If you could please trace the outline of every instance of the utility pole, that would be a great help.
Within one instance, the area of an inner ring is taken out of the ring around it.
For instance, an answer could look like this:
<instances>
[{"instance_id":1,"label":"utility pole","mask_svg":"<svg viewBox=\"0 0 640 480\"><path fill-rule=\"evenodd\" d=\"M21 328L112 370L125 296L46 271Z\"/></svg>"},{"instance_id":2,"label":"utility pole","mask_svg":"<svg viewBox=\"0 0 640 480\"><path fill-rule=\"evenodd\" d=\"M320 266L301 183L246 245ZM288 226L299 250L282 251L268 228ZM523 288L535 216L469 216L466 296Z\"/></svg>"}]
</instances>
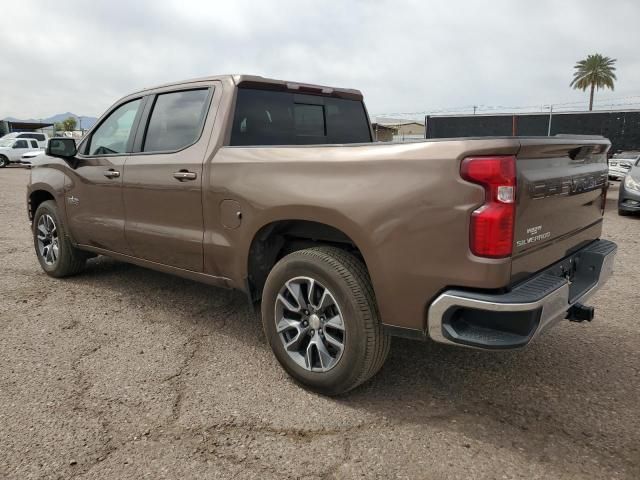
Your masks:
<instances>
[{"instance_id":1,"label":"utility pole","mask_svg":"<svg viewBox=\"0 0 640 480\"><path fill-rule=\"evenodd\" d=\"M551 132L552 119L553 113L553 105L551 105L549 106L550 110L548 122L548 129L547 136L550 136Z\"/></svg>"},{"instance_id":2,"label":"utility pole","mask_svg":"<svg viewBox=\"0 0 640 480\"><path fill-rule=\"evenodd\" d=\"M473 107L473 115L477 114L476 113L477 107L475 104Z\"/></svg>"}]
</instances>

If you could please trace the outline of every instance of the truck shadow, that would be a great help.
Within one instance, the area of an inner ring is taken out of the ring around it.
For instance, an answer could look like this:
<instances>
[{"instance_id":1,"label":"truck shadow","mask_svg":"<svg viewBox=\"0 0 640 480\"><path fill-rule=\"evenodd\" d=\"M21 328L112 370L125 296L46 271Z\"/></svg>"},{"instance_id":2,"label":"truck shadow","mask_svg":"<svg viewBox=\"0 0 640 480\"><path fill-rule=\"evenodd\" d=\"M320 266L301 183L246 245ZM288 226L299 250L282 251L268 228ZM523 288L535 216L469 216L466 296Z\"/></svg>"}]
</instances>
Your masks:
<instances>
[{"instance_id":1,"label":"truck shadow","mask_svg":"<svg viewBox=\"0 0 640 480\"><path fill-rule=\"evenodd\" d=\"M635 405L640 405L640 382L632 358L639 358L631 342L601 342L602 338L590 338L592 325L574 325L567 322L539 338L537 343L522 351L508 352L481 352L440 345L430 341L423 343L394 338L391 354L382 371L373 381L341 400L347 404L364 408L401 424L421 424L440 430L455 431L472 442L510 449L544 463L558 456L584 455L631 470L640 469L638 446L640 439L640 423Z\"/></svg>"},{"instance_id":2,"label":"truck shadow","mask_svg":"<svg viewBox=\"0 0 640 480\"><path fill-rule=\"evenodd\" d=\"M371 381L346 395L330 400L349 408L362 410L395 423L453 431L473 441L513 450L543 462L552 457L566 455L596 455L604 462L621 462L623 469L637 467L640 426L635 408L640 404L640 380L634 367L638 338L615 342L607 341L606 317L589 325L561 324L525 350L513 352L483 352L394 338L390 355L381 372ZM179 326L189 329L198 324L203 334L231 336L270 360L271 353L264 339L259 318L241 293L216 288L101 257L89 262L86 272L68 281L117 292L124 302L152 312L160 308ZM274 361L268 368L277 368Z\"/></svg>"}]
</instances>

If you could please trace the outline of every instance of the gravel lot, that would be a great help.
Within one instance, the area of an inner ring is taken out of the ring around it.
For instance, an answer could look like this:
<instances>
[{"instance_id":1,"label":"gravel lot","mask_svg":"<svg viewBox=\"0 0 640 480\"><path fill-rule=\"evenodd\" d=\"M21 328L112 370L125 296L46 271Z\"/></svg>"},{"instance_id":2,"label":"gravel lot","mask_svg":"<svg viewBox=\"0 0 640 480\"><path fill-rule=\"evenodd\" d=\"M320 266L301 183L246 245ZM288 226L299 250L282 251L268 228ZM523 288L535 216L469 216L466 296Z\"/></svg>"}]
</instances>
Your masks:
<instances>
[{"instance_id":1,"label":"gravel lot","mask_svg":"<svg viewBox=\"0 0 640 480\"><path fill-rule=\"evenodd\" d=\"M615 211L616 184L610 193L604 235L619 244L615 277L593 298L597 318L591 325L563 323L523 352L485 353L396 339L385 367L374 380L341 399L323 398L297 387L280 369L264 340L260 323L241 294L217 289L103 258L91 260L85 273L67 280L50 279L40 270L32 246L24 198L29 172L19 168L0 169L0 272L0 478L94 478L98 479L183 478L501 478L640 478L640 331L638 309L640 277L640 218L619 217Z\"/></svg>"}]
</instances>

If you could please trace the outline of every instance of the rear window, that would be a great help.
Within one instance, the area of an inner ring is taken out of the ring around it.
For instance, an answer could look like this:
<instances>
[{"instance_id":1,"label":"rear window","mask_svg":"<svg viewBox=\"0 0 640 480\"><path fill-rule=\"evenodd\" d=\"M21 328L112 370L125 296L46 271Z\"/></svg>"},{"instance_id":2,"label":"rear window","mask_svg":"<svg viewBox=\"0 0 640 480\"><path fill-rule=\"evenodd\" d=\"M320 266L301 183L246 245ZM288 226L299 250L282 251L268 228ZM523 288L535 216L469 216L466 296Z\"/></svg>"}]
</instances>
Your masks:
<instances>
[{"instance_id":1,"label":"rear window","mask_svg":"<svg viewBox=\"0 0 640 480\"><path fill-rule=\"evenodd\" d=\"M24 133L18 135L18 138L31 138L35 139L39 141L44 141L45 139L44 134L32 133Z\"/></svg>"},{"instance_id":2,"label":"rear window","mask_svg":"<svg viewBox=\"0 0 640 480\"><path fill-rule=\"evenodd\" d=\"M238 91L230 144L234 146L273 145L336 144L343 143L364 143L371 142L371 138L368 119L361 101L288 92L241 88Z\"/></svg>"}]
</instances>

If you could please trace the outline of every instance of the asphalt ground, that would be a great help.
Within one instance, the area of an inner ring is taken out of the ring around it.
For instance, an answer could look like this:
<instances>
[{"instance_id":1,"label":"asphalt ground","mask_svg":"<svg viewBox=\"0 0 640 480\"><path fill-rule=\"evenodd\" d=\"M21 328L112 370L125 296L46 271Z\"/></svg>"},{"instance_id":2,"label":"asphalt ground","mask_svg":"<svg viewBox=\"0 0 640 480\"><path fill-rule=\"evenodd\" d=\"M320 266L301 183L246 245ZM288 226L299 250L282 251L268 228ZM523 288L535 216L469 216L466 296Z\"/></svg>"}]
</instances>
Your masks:
<instances>
[{"instance_id":1,"label":"asphalt ground","mask_svg":"<svg viewBox=\"0 0 640 480\"><path fill-rule=\"evenodd\" d=\"M385 368L371 381L342 398L327 398L307 392L292 382L278 365L264 339L259 320L240 293L218 289L100 257L90 261L84 274L58 281L43 274L36 259L26 216L25 187L30 172L20 168L0 169L0 479L63 478L126 479L197 478L280 479L284 478L589 479L640 479L640 218L618 217L616 210L617 182L610 191L603 235L619 244L615 276L593 298L597 318L590 324L562 323L523 351L486 353L394 338Z\"/></svg>"}]
</instances>

